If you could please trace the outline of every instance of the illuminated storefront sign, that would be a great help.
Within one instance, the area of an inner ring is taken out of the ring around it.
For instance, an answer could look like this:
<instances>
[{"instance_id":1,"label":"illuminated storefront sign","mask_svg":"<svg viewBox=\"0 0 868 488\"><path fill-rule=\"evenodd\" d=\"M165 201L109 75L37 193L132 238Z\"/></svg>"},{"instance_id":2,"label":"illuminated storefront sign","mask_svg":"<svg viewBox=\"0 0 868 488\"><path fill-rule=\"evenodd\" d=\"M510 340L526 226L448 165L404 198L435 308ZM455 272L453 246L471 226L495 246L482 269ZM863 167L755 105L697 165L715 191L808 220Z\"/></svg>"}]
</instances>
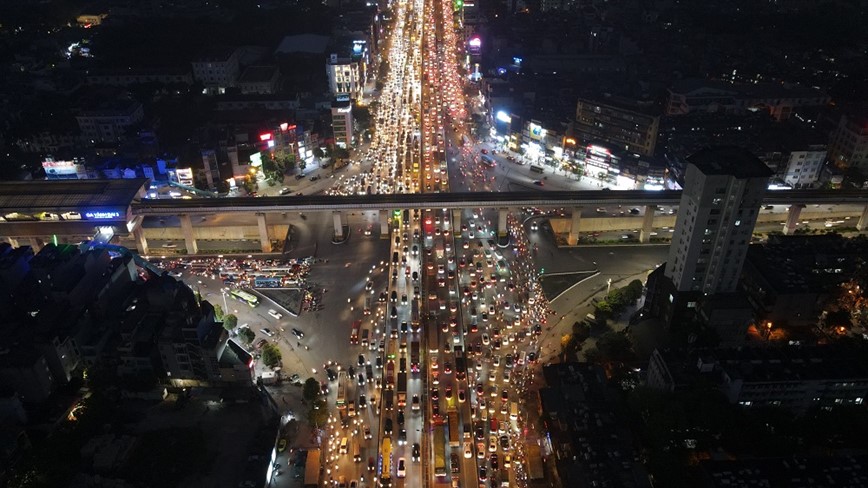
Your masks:
<instances>
[{"instance_id":1,"label":"illuminated storefront sign","mask_svg":"<svg viewBox=\"0 0 868 488\"><path fill-rule=\"evenodd\" d=\"M83 214L86 219L102 220L117 219L121 218L121 212L117 211L107 210L96 210L94 211L85 211Z\"/></svg>"},{"instance_id":2,"label":"illuminated storefront sign","mask_svg":"<svg viewBox=\"0 0 868 488\"><path fill-rule=\"evenodd\" d=\"M547 131L539 125L534 123L529 123L530 138L539 140L544 138Z\"/></svg>"}]
</instances>

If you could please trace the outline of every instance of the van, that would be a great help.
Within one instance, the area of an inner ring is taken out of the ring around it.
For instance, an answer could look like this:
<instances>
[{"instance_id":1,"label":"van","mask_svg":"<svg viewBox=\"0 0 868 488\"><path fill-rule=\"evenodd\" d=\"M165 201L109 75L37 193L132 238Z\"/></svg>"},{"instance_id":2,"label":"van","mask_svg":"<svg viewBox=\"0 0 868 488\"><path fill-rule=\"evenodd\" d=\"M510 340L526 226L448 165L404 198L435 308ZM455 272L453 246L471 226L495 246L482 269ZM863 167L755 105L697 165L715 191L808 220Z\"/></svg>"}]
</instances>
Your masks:
<instances>
[{"instance_id":1,"label":"van","mask_svg":"<svg viewBox=\"0 0 868 488\"><path fill-rule=\"evenodd\" d=\"M347 454L348 452L348 439L347 437L343 437L340 444L339 453L342 454Z\"/></svg>"},{"instance_id":2,"label":"van","mask_svg":"<svg viewBox=\"0 0 868 488\"><path fill-rule=\"evenodd\" d=\"M399 258L397 250L396 252L393 252L392 259L392 263L395 264L397 263Z\"/></svg>"},{"instance_id":3,"label":"van","mask_svg":"<svg viewBox=\"0 0 868 488\"><path fill-rule=\"evenodd\" d=\"M361 335L361 344L363 348L369 348L369 329L363 329Z\"/></svg>"},{"instance_id":4,"label":"van","mask_svg":"<svg viewBox=\"0 0 868 488\"><path fill-rule=\"evenodd\" d=\"M510 407L510 418L515 421L518 417L518 403L514 401L512 401Z\"/></svg>"}]
</instances>

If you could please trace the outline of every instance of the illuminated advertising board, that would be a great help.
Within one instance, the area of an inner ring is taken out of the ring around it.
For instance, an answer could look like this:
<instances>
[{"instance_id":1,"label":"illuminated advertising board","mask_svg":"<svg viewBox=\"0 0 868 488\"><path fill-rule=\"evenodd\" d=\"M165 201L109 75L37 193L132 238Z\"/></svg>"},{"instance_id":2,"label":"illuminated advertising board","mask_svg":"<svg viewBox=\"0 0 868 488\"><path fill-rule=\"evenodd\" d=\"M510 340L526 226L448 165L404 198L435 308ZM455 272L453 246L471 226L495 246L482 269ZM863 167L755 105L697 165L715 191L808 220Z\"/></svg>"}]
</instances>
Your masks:
<instances>
[{"instance_id":1,"label":"illuminated advertising board","mask_svg":"<svg viewBox=\"0 0 868 488\"><path fill-rule=\"evenodd\" d=\"M481 47L482 43L480 36L474 34L467 42L468 47L468 51L473 55L479 55L481 51Z\"/></svg>"},{"instance_id":2,"label":"illuminated advertising board","mask_svg":"<svg viewBox=\"0 0 868 488\"><path fill-rule=\"evenodd\" d=\"M189 186L193 186L193 172L192 168L175 168L175 176L178 183L182 185Z\"/></svg>"},{"instance_id":3,"label":"illuminated advertising board","mask_svg":"<svg viewBox=\"0 0 868 488\"><path fill-rule=\"evenodd\" d=\"M91 220L106 220L123 219L123 213L117 210L109 209L94 209L92 210L85 210L82 214L86 219Z\"/></svg>"},{"instance_id":4,"label":"illuminated advertising board","mask_svg":"<svg viewBox=\"0 0 868 488\"><path fill-rule=\"evenodd\" d=\"M539 125L534 123L529 123L529 134L532 139L540 140L544 138L546 134L546 130Z\"/></svg>"},{"instance_id":5,"label":"illuminated advertising board","mask_svg":"<svg viewBox=\"0 0 868 488\"><path fill-rule=\"evenodd\" d=\"M86 178L86 170L83 164L82 164L77 161L56 161L49 159L42 163L47 179L79 179Z\"/></svg>"}]
</instances>

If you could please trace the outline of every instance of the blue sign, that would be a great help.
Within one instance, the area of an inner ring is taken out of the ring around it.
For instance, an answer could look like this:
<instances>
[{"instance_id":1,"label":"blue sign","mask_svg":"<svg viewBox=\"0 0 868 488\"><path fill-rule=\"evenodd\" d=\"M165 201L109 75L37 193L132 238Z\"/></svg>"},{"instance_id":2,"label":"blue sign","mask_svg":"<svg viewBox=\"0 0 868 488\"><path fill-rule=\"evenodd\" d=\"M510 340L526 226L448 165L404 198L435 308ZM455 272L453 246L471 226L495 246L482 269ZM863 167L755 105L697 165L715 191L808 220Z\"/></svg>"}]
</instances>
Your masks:
<instances>
[{"instance_id":1,"label":"blue sign","mask_svg":"<svg viewBox=\"0 0 868 488\"><path fill-rule=\"evenodd\" d=\"M120 219L122 214L118 211L86 211L83 215L88 219L101 220Z\"/></svg>"}]
</instances>

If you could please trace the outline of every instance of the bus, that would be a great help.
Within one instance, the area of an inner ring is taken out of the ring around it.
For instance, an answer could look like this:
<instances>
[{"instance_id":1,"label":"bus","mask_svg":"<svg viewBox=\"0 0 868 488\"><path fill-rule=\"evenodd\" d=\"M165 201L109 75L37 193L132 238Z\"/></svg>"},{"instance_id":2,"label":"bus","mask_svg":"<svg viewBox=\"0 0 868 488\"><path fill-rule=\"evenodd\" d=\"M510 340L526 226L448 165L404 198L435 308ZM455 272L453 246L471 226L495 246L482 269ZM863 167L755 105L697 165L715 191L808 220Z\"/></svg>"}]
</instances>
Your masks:
<instances>
[{"instance_id":1,"label":"bus","mask_svg":"<svg viewBox=\"0 0 868 488\"><path fill-rule=\"evenodd\" d=\"M254 288L283 288L283 281L282 277L272 276L254 276Z\"/></svg>"},{"instance_id":2,"label":"bus","mask_svg":"<svg viewBox=\"0 0 868 488\"><path fill-rule=\"evenodd\" d=\"M336 401L336 405L339 409L346 407L346 399L347 377L347 373L344 371L340 371L338 375L338 389Z\"/></svg>"},{"instance_id":3,"label":"bus","mask_svg":"<svg viewBox=\"0 0 868 488\"><path fill-rule=\"evenodd\" d=\"M250 293L243 290L231 290L230 295L237 299L246 303L251 307L255 307L258 305L259 301L258 297Z\"/></svg>"},{"instance_id":4,"label":"bus","mask_svg":"<svg viewBox=\"0 0 868 488\"><path fill-rule=\"evenodd\" d=\"M384 437L382 442L381 463L381 486L386 487L391 486L391 441L390 437Z\"/></svg>"},{"instance_id":5,"label":"bus","mask_svg":"<svg viewBox=\"0 0 868 488\"><path fill-rule=\"evenodd\" d=\"M350 339L350 343L355 345L359 343L359 335L362 322L358 320L353 322L351 332Z\"/></svg>"},{"instance_id":6,"label":"bus","mask_svg":"<svg viewBox=\"0 0 868 488\"><path fill-rule=\"evenodd\" d=\"M414 332L419 332L421 329L419 313L419 300L415 298L412 300L411 313L411 321Z\"/></svg>"},{"instance_id":7,"label":"bus","mask_svg":"<svg viewBox=\"0 0 868 488\"><path fill-rule=\"evenodd\" d=\"M533 172L539 173L541 174L545 172L545 170L543 167L535 165L530 165L530 170Z\"/></svg>"},{"instance_id":8,"label":"bus","mask_svg":"<svg viewBox=\"0 0 868 488\"><path fill-rule=\"evenodd\" d=\"M434 468L435 476L440 477L446 477L445 452L445 439L446 435L444 431L444 426L440 425L440 426L435 427L433 436L434 444L434 459L435 457Z\"/></svg>"},{"instance_id":9,"label":"bus","mask_svg":"<svg viewBox=\"0 0 868 488\"><path fill-rule=\"evenodd\" d=\"M320 459L320 449L310 449L307 453L305 464L304 487L307 488L314 488L319 486L320 468L321 468Z\"/></svg>"}]
</instances>

